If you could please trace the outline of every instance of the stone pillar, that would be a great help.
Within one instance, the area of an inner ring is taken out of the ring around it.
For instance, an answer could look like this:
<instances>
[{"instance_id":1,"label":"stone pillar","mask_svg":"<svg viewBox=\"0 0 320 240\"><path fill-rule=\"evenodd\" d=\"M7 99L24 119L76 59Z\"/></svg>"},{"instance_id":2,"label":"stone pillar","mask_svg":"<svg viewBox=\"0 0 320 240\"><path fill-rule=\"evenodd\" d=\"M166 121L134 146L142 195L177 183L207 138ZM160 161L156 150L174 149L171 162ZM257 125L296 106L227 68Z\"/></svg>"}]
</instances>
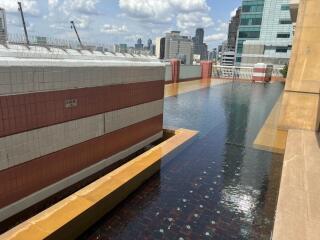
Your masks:
<instances>
[{"instance_id":1,"label":"stone pillar","mask_svg":"<svg viewBox=\"0 0 320 240\"><path fill-rule=\"evenodd\" d=\"M279 124L279 128L284 129L302 129L315 131L319 130L320 112L320 28L320 13L319 15L320 4L320 0L301 0L300 2L292 53L290 61L288 75L283 98L281 113Z\"/></svg>"},{"instance_id":2,"label":"stone pillar","mask_svg":"<svg viewBox=\"0 0 320 240\"><path fill-rule=\"evenodd\" d=\"M171 60L172 72L172 79L173 83L177 83L179 82L180 68L180 60L176 59L172 59L174 60Z\"/></svg>"},{"instance_id":3,"label":"stone pillar","mask_svg":"<svg viewBox=\"0 0 320 240\"><path fill-rule=\"evenodd\" d=\"M204 79L211 79L212 75L212 61L201 61L201 78Z\"/></svg>"}]
</instances>

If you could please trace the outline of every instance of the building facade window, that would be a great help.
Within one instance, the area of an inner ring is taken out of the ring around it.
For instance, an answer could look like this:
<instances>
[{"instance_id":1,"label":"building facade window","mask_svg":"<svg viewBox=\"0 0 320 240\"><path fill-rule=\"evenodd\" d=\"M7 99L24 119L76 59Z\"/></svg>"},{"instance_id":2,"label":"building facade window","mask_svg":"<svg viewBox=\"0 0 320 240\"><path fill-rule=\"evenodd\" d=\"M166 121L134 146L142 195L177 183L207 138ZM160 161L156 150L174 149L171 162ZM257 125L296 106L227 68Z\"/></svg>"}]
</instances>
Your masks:
<instances>
[{"instance_id":1,"label":"building facade window","mask_svg":"<svg viewBox=\"0 0 320 240\"><path fill-rule=\"evenodd\" d=\"M239 38L249 38L247 39L254 38L259 38L260 34L260 31L242 31L240 32L239 33Z\"/></svg>"},{"instance_id":2,"label":"building facade window","mask_svg":"<svg viewBox=\"0 0 320 240\"><path fill-rule=\"evenodd\" d=\"M290 38L290 33L278 33L277 36L277 38Z\"/></svg>"},{"instance_id":3,"label":"building facade window","mask_svg":"<svg viewBox=\"0 0 320 240\"><path fill-rule=\"evenodd\" d=\"M292 23L291 19L280 19L279 22L279 24L292 24Z\"/></svg>"},{"instance_id":4,"label":"building facade window","mask_svg":"<svg viewBox=\"0 0 320 240\"><path fill-rule=\"evenodd\" d=\"M290 8L288 4L285 4L281 5L281 10L286 11L286 10L290 10Z\"/></svg>"},{"instance_id":5,"label":"building facade window","mask_svg":"<svg viewBox=\"0 0 320 240\"><path fill-rule=\"evenodd\" d=\"M276 50L277 53L286 53L288 50L288 48L286 47L277 47Z\"/></svg>"}]
</instances>

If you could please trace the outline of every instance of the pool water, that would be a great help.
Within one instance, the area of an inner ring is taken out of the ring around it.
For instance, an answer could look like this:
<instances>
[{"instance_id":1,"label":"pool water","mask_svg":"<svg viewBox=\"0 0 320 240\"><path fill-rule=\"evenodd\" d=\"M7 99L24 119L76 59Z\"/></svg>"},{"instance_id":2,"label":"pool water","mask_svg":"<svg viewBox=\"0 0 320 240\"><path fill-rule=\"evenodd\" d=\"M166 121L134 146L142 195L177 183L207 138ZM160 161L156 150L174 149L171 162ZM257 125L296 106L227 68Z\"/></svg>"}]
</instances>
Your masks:
<instances>
[{"instance_id":1,"label":"pool water","mask_svg":"<svg viewBox=\"0 0 320 240\"><path fill-rule=\"evenodd\" d=\"M154 176L122 203L81 236L81 239L212 239L270 239L273 226L275 210L281 173L283 155L268 152L255 149L251 145L283 89L283 85L279 83L270 84L228 83L167 98L165 99L164 124L166 128L185 128L198 130L199 134L189 147L182 151L168 164L164 165L159 173Z\"/></svg>"}]
</instances>

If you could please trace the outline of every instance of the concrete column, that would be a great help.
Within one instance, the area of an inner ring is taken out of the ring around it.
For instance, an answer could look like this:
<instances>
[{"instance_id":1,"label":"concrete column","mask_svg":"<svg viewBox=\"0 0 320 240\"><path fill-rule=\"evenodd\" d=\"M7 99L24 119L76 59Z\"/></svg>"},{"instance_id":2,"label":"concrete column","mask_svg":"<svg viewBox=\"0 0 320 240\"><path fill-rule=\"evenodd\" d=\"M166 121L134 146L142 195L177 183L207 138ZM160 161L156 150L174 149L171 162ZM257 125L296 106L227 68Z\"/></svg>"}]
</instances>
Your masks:
<instances>
[{"instance_id":1,"label":"concrete column","mask_svg":"<svg viewBox=\"0 0 320 240\"><path fill-rule=\"evenodd\" d=\"M283 97L279 128L284 129L303 129L316 131L319 130L320 112L320 26L320 0L301 0L300 2L292 53L285 90Z\"/></svg>"},{"instance_id":2,"label":"concrete column","mask_svg":"<svg viewBox=\"0 0 320 240\"><path fill-rule=\"evenodd\" d=\"M172 59L174 60L171 60L172 70L172 79L173 83L177 83L179 82L180 70L180 60L176 59Z\"/></svg>"}]
</instances>

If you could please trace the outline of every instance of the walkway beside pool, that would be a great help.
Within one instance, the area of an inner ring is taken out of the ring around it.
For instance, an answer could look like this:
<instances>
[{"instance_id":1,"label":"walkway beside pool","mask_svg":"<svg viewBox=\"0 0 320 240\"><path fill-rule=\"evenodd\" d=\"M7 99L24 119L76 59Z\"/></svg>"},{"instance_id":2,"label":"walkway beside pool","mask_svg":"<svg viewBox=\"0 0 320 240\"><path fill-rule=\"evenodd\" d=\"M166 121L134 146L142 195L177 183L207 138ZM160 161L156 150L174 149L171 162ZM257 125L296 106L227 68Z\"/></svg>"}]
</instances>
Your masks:
<instances>
[{"instance_id":1,"label":"walkway beside pool","mask_svg":"<svg viewBox=\"0 0 320 240\"><path fill-rule=\"evenodd\" d=\"M289 239L302 240L312 240L319 239L320 233L320 209L319 205L320 199L320 185L319 181L320 171L320 138L319 134L311 131L295 130L289 130L283 166L279 196L276 213L275 225L273 233L273 240L285 240Z\"/></svg>"}]
</instances>

